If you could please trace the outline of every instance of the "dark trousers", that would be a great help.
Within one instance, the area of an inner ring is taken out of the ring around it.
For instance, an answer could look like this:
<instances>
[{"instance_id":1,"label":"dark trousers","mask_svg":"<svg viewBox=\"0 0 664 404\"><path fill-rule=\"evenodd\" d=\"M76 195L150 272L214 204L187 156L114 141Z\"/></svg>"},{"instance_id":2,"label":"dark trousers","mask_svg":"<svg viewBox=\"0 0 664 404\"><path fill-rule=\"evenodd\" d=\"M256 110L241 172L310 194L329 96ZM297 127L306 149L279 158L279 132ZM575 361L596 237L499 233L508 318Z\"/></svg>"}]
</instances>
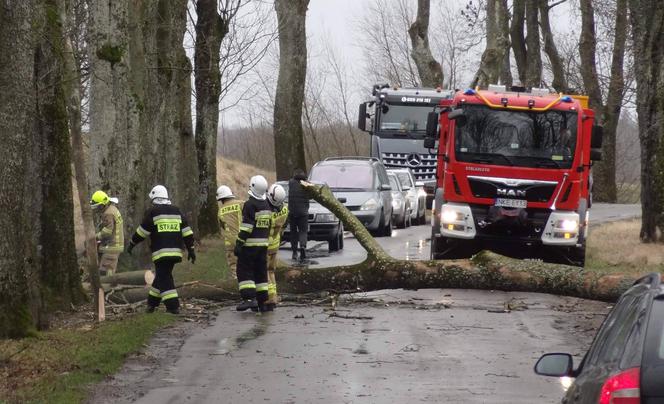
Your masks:
<instances>
[{"instance_id":1,"label":"dark trousers","mask_svg":"<svg viewBox=\"0 0 664 404\"><path fill-rule=\"evenodd\" d=\"M298 242L300 248L306 248L307 241L308 223L308 215L300 216L294 216L290 215L289 218L291 245L294 251L298 249Z\"/></svg>"},{"instance_id":2,"label":"dark trousers","mask_svg":"<svg viewBox=\"0 0 664 404\"><path fill-rule=\"evenodd\" d=\"M244 300L256 298L258 304L264 304L268 298L267 252L267 247L243 247L238 258L237 267L237 278L241 296Z\"/></svg>"},{"instance_id":3,"label":"dark trousers","mask_svg":"<svg viewBox=\"0 0 664 404\"><path fill-rule=\"evenodd\" d=\"M148 297L148 305L152 307L157 307L162 301L168 310L174 310L180 308L179 300L172 273L175 264L181 261L180 260L169 258L163 258L154 263L155 267L155 278L149 290Z\"/></svg>"}]
</instances>

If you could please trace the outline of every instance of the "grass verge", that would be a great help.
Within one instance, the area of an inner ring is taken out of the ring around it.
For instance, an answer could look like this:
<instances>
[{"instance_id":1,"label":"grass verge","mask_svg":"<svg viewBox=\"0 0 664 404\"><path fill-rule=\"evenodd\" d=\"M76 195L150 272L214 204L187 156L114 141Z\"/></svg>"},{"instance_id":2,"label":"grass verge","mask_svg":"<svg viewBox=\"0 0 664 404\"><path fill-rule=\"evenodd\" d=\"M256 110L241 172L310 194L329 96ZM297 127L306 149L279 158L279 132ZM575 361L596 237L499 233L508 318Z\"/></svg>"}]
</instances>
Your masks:
<instances>
[{"instance_id":1,"label":"grass verge","mask_svg":"<svg viewBox=\"0 0 664 404\"><path fill-rule=\"evenodd\" d=\"M0 340L0 402L15 403L80 403L86 398L89 386L116 372L121 366L128 355L139 350L158 330L176 321L176 317L165 314L156 313L152 315L140 314L117 321L110 321L94 326L87 325L80 328L58 330L39 333L37 337L20 340Z\"/></svg>"},{"instance_id":2,"label":"grass verge","mask_svg":"<svg viewBox=\"0 0 664 404\"><path fill-rule=\"evenodd\" d=\"M193 281L199 281L204 283L217 284L229 276L229 272L226 263L225 251L221 238L207 238L200 243L196 248L197 260L193 266L188 260L176 265L174 272L174 278L177 284Z\"/></svg>"},{"instance_id":3,"label":"grass verge","mask_svg":"<svg viewBox=\"0 0 664 404\"><path fill-rule=\"evenodd\" d=\"M664 272L664 246L658 243L644 244L640 242L639 235L641 223L639 219L608 223L590 230L590 234L588 239L586 269L609 274L616 273L632 275L636 276L652 272Z\"/></svg>"}]
</instances>

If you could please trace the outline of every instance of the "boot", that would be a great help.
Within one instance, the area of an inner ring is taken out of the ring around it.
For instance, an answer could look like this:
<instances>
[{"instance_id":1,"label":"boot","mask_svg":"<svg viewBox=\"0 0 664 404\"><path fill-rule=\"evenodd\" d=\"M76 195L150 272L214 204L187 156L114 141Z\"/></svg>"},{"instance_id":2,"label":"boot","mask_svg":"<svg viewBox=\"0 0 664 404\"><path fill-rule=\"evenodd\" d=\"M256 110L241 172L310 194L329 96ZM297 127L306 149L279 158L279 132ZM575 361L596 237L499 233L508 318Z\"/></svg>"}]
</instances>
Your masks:
<instances>
[{"instance_id":1,"label":"boot","mask_svg":"<svg viewBox=\"0 0 664 404\"><path fill-rule=\"evenodd\" d=\"M297 249L294 248L292 252L292 260L296 261L298 260L298 256Z\"/></svg>"},{"instance_id":2,"label":"boot","mask_svg":"<svg viewBox=\"0 0 664 404\"><path fill-rule=\"evenodd\" d=\"M236 308L237 311L247 311L245 310L250 309L253 311L258 308L258 304L256 300L257 299L246 299L241 302Z\"/></svg>"},{"instance_id":3,"label":"boot","mask_svg":"<svg viewBox=\"0 0 664 404\"><path fill-rule=\"evenodd\" d=\"M180 312L179 308L175 307L177 308L167 309L166 311L171 314L177 315L181 313Z\"/></svg>"},{"instance_id":4,"label":"boot","mask_svg":"<svg viewBox=\"0 0 664 404\"><path fill-rule=\"evenodd\" d=\"M302 261L306 260L306 249L304 248L300 248L300 261Z\"/></svg>"},{"instance_id":5,"label":"boot","mask_svg":"<svg viewBox=\"0 0 664 404\"><path fill-rule=\"evenodd\" d=\"M264 309L264 311L270 312L275 310L276 306L276 304L274 303L266 303Z\"/></svg>"}]
</instances>

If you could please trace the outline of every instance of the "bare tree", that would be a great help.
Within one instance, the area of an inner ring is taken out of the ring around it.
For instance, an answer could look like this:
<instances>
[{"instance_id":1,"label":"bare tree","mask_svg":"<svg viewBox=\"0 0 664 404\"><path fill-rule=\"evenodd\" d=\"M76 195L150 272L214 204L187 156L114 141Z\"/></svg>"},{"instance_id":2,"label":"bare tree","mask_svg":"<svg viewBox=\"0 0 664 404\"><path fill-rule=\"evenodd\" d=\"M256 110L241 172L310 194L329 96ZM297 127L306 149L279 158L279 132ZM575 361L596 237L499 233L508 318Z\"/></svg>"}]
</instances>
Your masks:
<instances>
[{"instance_id":1,"label":"bare tree","mask_svg":"<svg viewBox=\"0 0 664 404\"><path fill-rule=\"evenodd\" d=\"M540 87L542 79L542 66L540 42L538 13L539 9L537 1L527 1L525 9L527 36L526 34L527 62L525 80L524 84L528 87Z\"/></svg>"},{"instance_id":2,"label":"bare tree","mask_svg":"<svg viewBox=\"0 0 664 404\"><path fill-rule=\"evenodd\" d=\"M510 43L508 33L504 30L507 25L505 21L509 18L507 10L507 5L505 0L488 0L486 7L487 12L486 25L486 47L482 56L478 70L472 82L471 87L480 86L487 86L488 84L497 83L502 74L504 66L504 57L508 50Z\"/></svg>"},{"instance_id":3,"label":"bare tree","mask_svg":"<svg viewBox=\"0 0 664 404\"><path fill-rule=\"evenodd\" d=\"M420 84L425 87L433 87L442 86L444 77L441 65L433 56L429 44L430 0L418 0L417 13L417 17L408 30L412 45L411 55L416 65L421 82Z\"/></svg>"},{"instance_id":4,"label":"bare tree","mask_svg":"<svg viewBox=\"0 0 664 404\"><path fill-rule=\"evenodd\" d=\"M306 169L303 139L302 116L302 105L304 101L304 94L307 65L307 51L305 22L309 0L276 0L274 4L277 13L279 34L279 72L274 113L274 130L276 169L278 179L288 179L295 168Z\"/></svg>"},{"instance_id":5,"label":"bare tree","mask_svg":"<svg viewBox=\"0 0 664 404\"><path fill-rule=\"evenodd\" d=\"M550 25L549 16L551 9L556 6L565 2L566 0L559 1L550 5L548 0L539 0L540 27L544 44L544 50L548 57L553 77L551 85L558 92L567 93L568 91L567 81L565 75L565 68L559 53L554 39L552 30Z\"/></svg>"}]
</instances>

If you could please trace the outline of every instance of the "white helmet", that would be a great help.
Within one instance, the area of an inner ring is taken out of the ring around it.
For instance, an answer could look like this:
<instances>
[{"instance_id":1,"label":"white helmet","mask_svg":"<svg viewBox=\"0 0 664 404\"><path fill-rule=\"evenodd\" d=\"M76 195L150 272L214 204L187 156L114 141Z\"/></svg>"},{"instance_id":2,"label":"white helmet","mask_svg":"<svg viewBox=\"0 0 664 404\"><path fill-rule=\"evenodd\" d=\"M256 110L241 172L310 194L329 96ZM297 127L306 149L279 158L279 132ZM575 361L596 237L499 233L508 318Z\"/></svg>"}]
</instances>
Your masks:
<instances>
[{"instance_id":1,"label":"white helmet","mask_svg":"<svg viewBox=\"0 0 664 404\"><path fill-rule=\"evenodd\" d=\"M277 184L272 184L269 188L267 192L267 198L270 203L274 206L279 206L283 203L286 198L286 194L285 190L281 185Z\"/></svg>"},{"instance_id":2,"label":"white helmet","mask_svg":"<svg viewBox=\"0 0 664 404\"><path fill-rule=\"evenodd\" d=\"M251 177L250 181L249 194L253 197L260 200L265 200L265 194L268 186L267 181L262 175L257 175L252 177Z\"/></svg>"},{"instance_id":3,"label":"white helmet","mask_svg":"<svg viewBox=\"0 0 664 404\"><path fill-rule=\"evenodd\" d=\"M234 196L231 190L228 186L224 185L222 185L217 189L216 194L216 199L219 200L230 198L234 198Z\"/></svg>"},{"instance_id":4,"label":"white helmet","mask_svg":"<svg viewBox=\"0 0 664 404\"><path fill-rule=\"evenodd\" d=\"M162 185L155 185L157 186L153 187L149 194L150 199L153 200L157 198L165 199L169 198L167 189Z\"/></svg>"}]
</instances>

